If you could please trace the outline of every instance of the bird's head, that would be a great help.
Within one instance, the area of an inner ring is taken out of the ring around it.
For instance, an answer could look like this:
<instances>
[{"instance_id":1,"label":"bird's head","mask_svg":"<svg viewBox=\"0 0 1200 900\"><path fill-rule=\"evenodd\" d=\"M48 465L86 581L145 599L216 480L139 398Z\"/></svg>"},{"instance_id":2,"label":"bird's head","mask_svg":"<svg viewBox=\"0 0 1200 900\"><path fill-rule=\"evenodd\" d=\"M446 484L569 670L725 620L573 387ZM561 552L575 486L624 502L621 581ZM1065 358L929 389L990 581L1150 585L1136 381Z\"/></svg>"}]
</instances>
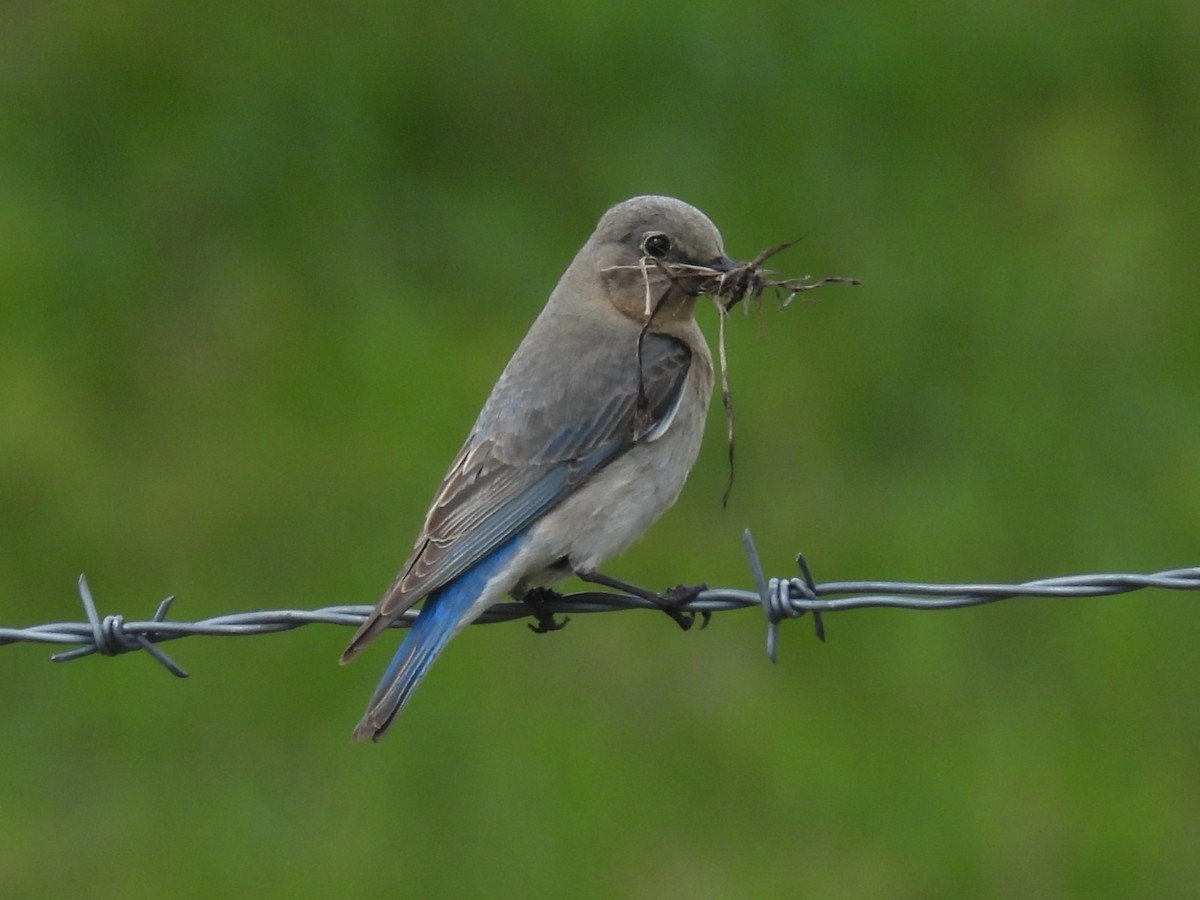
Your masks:
<instances>
[{"instance_id":1,"label":"bird's head","mask_svg":"<svg viewBox=\"0 0 1200 900\"><path fill-rule=\"evenodd\" d=\"M635 197L615 205L605 213L568 272L573 276L598 279L618 309L640 321L651 313L670 318L693 315L696 297L709 290L714 278L739 266L726 256L722 236L709 218L697 208L672 197L650 195Z\"/></svg>"}]
</instances>

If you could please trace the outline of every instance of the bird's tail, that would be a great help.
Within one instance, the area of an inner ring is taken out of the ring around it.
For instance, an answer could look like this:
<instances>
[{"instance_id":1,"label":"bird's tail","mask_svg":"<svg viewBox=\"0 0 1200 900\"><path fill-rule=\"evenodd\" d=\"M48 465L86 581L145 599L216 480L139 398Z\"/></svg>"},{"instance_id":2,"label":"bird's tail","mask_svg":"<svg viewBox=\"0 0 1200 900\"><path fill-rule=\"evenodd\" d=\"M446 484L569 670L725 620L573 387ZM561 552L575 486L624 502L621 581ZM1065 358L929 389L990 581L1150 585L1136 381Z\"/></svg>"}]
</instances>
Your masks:
<instances>
[{"instance_id":1,"label":"bird's tail","mask_svg":"<svg viewBox=\"0 0 1200 900\"><path fill-rule=\"evenodd\" d=\"M361 721L354 730L353 740L380 740L435 660L458 630L473 620L493 602L509 592L519 576L507 565L520 549L522 538L518 537L497 548L473 567L429 596L380 682Z\"/></svg>"},{"instance_id":2,"label":"bird's tail","mask_svg":"<svg viewBox=\"0 0 1200 900\"><path fill-rule=\"evenodd\" d=\"M461 583L455 582L428 598L417 619L386 671L361 721L354 730L353 739L379 741L435 660L456 632L460 622L477 598L477 594L463 590Z\"/></svg>"}]
</instances>

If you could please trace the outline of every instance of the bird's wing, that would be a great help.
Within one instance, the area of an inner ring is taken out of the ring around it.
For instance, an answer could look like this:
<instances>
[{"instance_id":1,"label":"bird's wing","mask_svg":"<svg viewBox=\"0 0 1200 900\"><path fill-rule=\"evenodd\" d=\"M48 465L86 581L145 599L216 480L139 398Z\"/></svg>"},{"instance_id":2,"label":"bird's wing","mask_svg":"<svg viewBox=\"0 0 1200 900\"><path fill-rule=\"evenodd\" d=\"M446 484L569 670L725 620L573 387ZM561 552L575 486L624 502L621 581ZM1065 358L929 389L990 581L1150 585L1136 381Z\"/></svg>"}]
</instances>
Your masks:
<instances>
[{"instance_id":1,"label":"bird's wing","mask_svg":"<svg viewBox=\"0 0 1200 900\"><path fill-rule=\"evenodd\" d=\"M467 570L581 486L594 473L638 442L652 440L666 428L679 404L693 355L685 342L663 334L646 333L639 351L634 341L579 341L552 354L519 353L502 377L435 496L417 545L397 578L350 643L342 658L345 662L413 604ZM529 383L544 386L537 397L528 388Z\"/></svg>"}]
</instances>

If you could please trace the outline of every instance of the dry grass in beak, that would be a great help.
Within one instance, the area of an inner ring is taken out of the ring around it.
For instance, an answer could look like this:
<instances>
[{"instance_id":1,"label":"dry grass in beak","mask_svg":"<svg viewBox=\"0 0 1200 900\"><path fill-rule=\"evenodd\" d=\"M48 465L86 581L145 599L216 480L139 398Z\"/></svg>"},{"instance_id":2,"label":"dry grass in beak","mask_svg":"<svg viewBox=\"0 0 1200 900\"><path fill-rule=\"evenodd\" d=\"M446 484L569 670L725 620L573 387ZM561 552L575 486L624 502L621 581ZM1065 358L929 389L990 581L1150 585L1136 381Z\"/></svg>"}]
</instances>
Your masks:
<instances>
[{"instance_id":1,"label":"dry grass in beak","mask_svg":"<svg viewBox=\"0 0 1200 900\"><path fill-rule=\"evenodd\" d=\"M774 291L781 309L790 304L798 294L816 289L828 284L859 285L860 281L853 277L832 276L814 280L809 276L792 279L776 279L768 277L776 273L761 267L766 260L799 242L798 238L762 251L751 260L725 272L708 266L683 263L671 263L649 256L643 257L636 266L618 266L613 268L636 269L642 273L646 289L646 319L637 343L639 386L638 411L648 416L641 383L641 348L645 333L670 292L669 287L657 301L653 302L650 278L650 268L655 268L666 276L671 285L692 296L706 295L714 298L719 314L718 353L722 391L722 401L726 416L729 476L721 507L727 506L734 479L734 416L725 342L725 317L737 304L745 301L747 309L768 290Z\"/></svg>"},{"instance_id":2,"label":"dry grass in beak","mask_svg":"<svg viewBox=\"0 0 1200 900\"><path fill-rule=\"evenodd\" d=\"M689 286L697 293L706 294L714 299L719 313L718 353L721 378L722 401L726 416L729 475L721 506L726 507L733 485L735 436L734 415L725 342L725 317L739 303L745 301L747 309L768 290L773 290L782 310L800 293L816 289L826 284L861 284L857 278L833 276L815 280L808 276L794 279L776 279L769 277L775 273L761 267L766 260L798 242L798 238L761 251L752 260L726 272L704 267L688 266L686 276ZM682 287L679 280L672 278L673 282Z\"/></svg>"},{"instance_id":3,"label":"dry grass in beak","mask_svg":"<svg viewBox=\"0 0 1200 900\"><path fill-rule=\"evenodd\" d=\"M711 270L709 274L703 277L699 292L717 298L724 310L728 311L742 301L749 303L759 299L765 291L772 290L778 299L780 308L784 308L800 293L816 289L827 284L842 284L857 285L861 282L853 277L832 276L813 281L810 276L792 279L774 279L768 276L775 274L772 270L761 268L767 259L799 242L798 238L762 251L750 261L726 272Z\"/></svg>"}]
</instances>

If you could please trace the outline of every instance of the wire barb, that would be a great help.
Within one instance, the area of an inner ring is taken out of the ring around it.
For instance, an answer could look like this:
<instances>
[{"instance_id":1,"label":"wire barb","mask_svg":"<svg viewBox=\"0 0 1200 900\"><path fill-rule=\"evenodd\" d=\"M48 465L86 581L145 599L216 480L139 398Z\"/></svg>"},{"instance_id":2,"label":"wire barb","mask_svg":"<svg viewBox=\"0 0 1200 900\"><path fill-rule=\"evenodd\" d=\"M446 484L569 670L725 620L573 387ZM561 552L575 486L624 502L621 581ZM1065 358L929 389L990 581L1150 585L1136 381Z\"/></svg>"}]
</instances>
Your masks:
<instances>
[{"instance_id":1,"label":"wire barb","mask_svg":"<svg viewBox=\"0 0 1200 900\"><path fill-rule=\"evenodd\" d=\"M757 606L768 622L767 655L773 663L777 658L779 623L811 612L817 637L824 641L823 614L854 609L885 607L929 611L969 607L1020 597L1053 599L1110 596L1149 588L1200 591L1200 566L1170 570L1148 575L1130 573L1064 576L1013 584L954 584L878 581L815 582L803 554L796 557L801 577L767 579L749 529L745 530L743 542L756 590L706 589L678 607L681 613L707 614ZM54 661L63 662L95 654L110 656L144 650L176 677L188 676L157 644L193 635L256 635L290 630L312 624L328 624L358 628L373 609L366 605L339 605L310 610L270 610L224 615L193 622L165 621L174 596L162 600L150 621L128 621L121 615L100 616L85 577L79 576L78 590L87 621L0 629L0 646L17 643L44 643L76 646L52 655ZM633 609L660 610L660 606L642 597L613 592L586 591L540 602L537 609L518 601L495 604L476 621L485 624L565 614L608 612ZM418 610L408 610L392 627L409 627L416 620Z\"/></svg>"},{"instance_id":2,"label":"wire barb","mask_svg":"<svg viewBox=\"0 0 1200 900\"><path fill-rule=\"evenodd\" d=\"M817 589L803 553L797 555L797 562L804 578L785 580L777 578L766 579L750 530L746 528L743 537L743 544L758 592L760 602L768 622L767 643L767 655L772 664L777 662L778 625L785 619L800 617L810 610L804 606L791 601L791 591L795 590L804 601L810 604L820 604ZM813 609L814 631L819 640L825 641L824 623L819 610Z\"/></svg>"},{"instance_id":3,"label":"wire barb","mask_svg":"<svg viewBox=\"0 0 1200 900\"><path fill-rule=\"evenodd\" d=\"M97 653L104 656L114 656L143 649L176 677L185 678L189 675L151 641L147 635L127 630L123 615L108 615L101 621L85 575L81 574L76 584L91 631L92 640L90 644L68 651L62 651L51 656L53 662L63 662ZM175 598L172 594L161 601L151 622L162 622Z\"/></svg>"}]
</instances>

